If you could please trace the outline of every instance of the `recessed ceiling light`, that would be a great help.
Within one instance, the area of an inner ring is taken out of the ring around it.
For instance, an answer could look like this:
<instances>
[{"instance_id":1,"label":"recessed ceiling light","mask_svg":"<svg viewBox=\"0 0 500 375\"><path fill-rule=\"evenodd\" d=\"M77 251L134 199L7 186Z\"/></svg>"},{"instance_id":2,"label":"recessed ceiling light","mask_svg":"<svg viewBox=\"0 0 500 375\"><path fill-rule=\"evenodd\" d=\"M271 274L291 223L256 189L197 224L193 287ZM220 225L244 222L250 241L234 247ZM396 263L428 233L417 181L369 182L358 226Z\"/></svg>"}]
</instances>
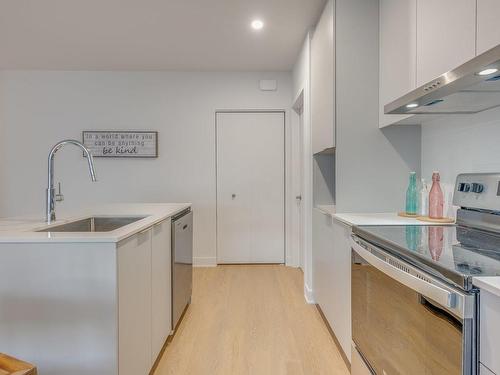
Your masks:
<instances>
[{"instance_id":1,"label":"recessed ceiling light","mask_svg":"<svg viewBox=\"0 0 500 375\"><path fill-rule=\"evenodd\" d=\"M497 72L499 70L495 68L487 68L489 69L485 69L477 73L478 75L483 76L492 74Z\"/></svg>"},{"instance_id":2,"label":"recessed ceiling light","mask_svg":"<svg viewBox=\"0 0 500 375\"><path fill-rule=\"evenodd\" d=\"M411 104L407 104L406 107L409 108L414 108L418 107L418 104L416 103L409 103Z\"/></svg>"},{"instance_id":3,"label":"recessed ceiling light","mask_svg":"<svg viewBox=\"0 0 500 375\"><path fill-rule=\"evenodd\" d=\"M251 22L251 27L255 30L261 30L264 26L264 24L262 20L256 19Z\"/></svg>"}]
</instances>

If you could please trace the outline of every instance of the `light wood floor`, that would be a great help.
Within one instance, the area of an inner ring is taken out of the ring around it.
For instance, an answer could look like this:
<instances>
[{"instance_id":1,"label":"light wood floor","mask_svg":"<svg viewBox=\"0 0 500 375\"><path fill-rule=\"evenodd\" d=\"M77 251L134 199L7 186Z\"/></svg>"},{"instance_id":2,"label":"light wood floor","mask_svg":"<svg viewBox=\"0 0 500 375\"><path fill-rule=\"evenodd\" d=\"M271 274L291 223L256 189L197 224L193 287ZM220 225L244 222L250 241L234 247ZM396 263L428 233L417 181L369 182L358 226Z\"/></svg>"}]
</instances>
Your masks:
<instances>
[{"instance_id":1,"label":"light wood floor","mask_svg":"<svg viewBox=\"0 0 500 375\"><path fill-rule=\"evenodd\" d=\"M252 265L248 266L219 266L215 268L195 268L194 273L194 286L192 302L172 342L168 345L155 373L157 375L290 375L350 374L347 369L328 331L315 307L305 303L303 295L303 278L301 270L275 265Z\"/></svg>"}]
</instances>

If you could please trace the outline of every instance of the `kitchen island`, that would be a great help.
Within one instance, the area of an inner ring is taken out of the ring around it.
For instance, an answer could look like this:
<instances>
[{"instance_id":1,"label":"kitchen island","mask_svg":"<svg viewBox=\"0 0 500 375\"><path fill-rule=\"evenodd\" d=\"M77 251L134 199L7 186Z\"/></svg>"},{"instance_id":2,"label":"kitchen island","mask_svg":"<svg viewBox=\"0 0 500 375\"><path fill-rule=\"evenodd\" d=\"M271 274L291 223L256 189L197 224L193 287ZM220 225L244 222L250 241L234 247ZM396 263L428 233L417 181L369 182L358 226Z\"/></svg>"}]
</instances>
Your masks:
<instances>
[{"instance_id":1,"label":"kitchen island","mask_svg":"<svg viewBox=\"0 0 500 375\"><path fill-rule=\"evenodd\" d=\"M107 205L94 209L88 209L48 225L36 218L3 219L0 224L0 351L28 360L37 366L41 375L85 374L126 375L147 375L152 368L171 330L171 217L191 207L187 204L135 204ZM83 223L93 217L113 226L85 229L81 232L73 232L75 223Z\"/></svg>"}]
</instances>

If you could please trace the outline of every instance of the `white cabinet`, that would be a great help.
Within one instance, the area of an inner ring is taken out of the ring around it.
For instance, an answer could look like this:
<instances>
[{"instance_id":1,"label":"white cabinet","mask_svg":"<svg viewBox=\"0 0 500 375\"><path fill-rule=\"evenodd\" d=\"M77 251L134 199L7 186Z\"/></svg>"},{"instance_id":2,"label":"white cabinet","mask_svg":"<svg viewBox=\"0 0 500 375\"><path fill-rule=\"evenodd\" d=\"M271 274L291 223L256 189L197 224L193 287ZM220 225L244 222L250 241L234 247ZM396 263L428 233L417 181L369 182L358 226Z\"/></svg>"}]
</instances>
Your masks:
<instances>
[{"instance_id":1,"label":"white cabinet","mask_svg":"<svg viewBox=\"0 0 500 375\"><path fill-rule=\"evenodd\" d=\"M417 0L417 50L416 54L417 60L417 86L422 85L469 60L475 56L476 28L476 0Z\"/></svg>"},{"instance_id":2,"label":"white cabinet","mask_svg":"<svg viewBox=\"0 0 500 375\"><path fill-rule=\"evenodd\" d=\"M380 107L379 126L383 127L408 118L408 115L384 115L384 106L389 103L412 90L416 87L416 0L380 0L380 10L379 17L380 37L379 74L380 78L379 85L379 95Z\"/></svg>"},{"instance_id":3,"label":"white cabinet","mask_svg":"<svg viewBox=\"0 0 500 375\"><path fill-rule=\"evenodd\" d=\"M152 259L151 264L152 270L151 277L152 299L152 347L151 362L155 362L171 331L171 220L167 219L155 225L152 229Z\"/></svg>"},{"instance_id":4,"label":"white cabinet","mask_svg":"<svg viewBox=\"0 0 500 375\"><path fill-rule=\"evenodd\" d=\"M67 375L105 374L110 375L147 375L171 330L171 225L170 217L119 242L76 242L0 243L0 303L14 295L21 296L19 303L12 306L10 314L0 313L0 332L16 332L16 336L0 334L0 348L4 351L37 364L40 374ZM31 315L25 312L29 310L36 315L38 324L34 330ZM30 275L30 282L26 283L26 275ZM37 261L26 262L26 258Z\"/></svg>"},{"instance_id":5,"label":"white cabinet","mask_svg":"<svg viewBox=\"0 0 500 375\"><path fill-rule=\"evenodd\" d=\"M311 42L311 115L312 141L312 149L313 153L318 153L335 146L335 112L334 57L334 0L329 0L326 5L314 32Z\"/></svg>"},{"instance_id":6,"label":"white cabinet","mask_svg":"<svg viewBox=\"0 0 500 375\"><path fill-rule=\"evenodd\" d=\"M500 0L477 0L477 54L480 54L500 44L500 26L498 16L500 13Z\"/></svg>"},{"instance_id":7,"label":"white cabinet","mask_svg":"<svg viewBox=\"0 0 500 375\"><path fill-rule=\"evenodd\" d=\"M500 374L500 334L500 297L497 296L481 288L480 295L480 362L495 374ZM484 373L489 374L484 369Z\"/></svg>"},{"instance_id":8,"label":"white cabinet","mask_svg":"<svg viewBox=\"0 0 500 375\"><path fill-rule=\"evenodd\" d=\"M118 271L118 362L120 375L136 375L149 373L171 331L171 222L169 218L147 229L120 242L117 247Z\"/></svg>"},{"instance_id":9,"label":"white cabinet","mask_svg":"<svg viewBox=\"0 0 500 375\"><path fill-rule=\"evenodd\" d=\"M333 234L333 254L334 260L333 267L333 297L335 301L332 313L332 328L336 334L337 338L348 358L350 361L351 355L351 343L352 339L351 328L351 249L350 242L351 228L338 220L333 220L332 224Z\"/></svg>"},{"instance_id":10,"label":"white cabinet","mask_svg":"<svg viewBox=\"0 0 500 375\"><path fill-rule=\"evenodd\" d=\"M351 252L349 240L351 231L350 227L334 219L320 210L314 208L313 213L313 291L316 302L320 307L348 359L351 358L351 290L350 286Z\"/></svg>"},{"instance_id":11,"label":"white cabinet","mask_svg":"<svg viewBox=\"0 0 500 375\"><path fill-rule=\"evenodd\" d=\"M330 324L333 319L334 304L333 291L333 270L335 262L332 243L333 241L333 221L331 216L317 209L313 209L313 223L312 227L313 231L312 259L313 289L315 301L319 305Z\"/></svg>"},{"instance_id":12,"label":"white cabinet","mask_svg":"<svg viewBox=\"0 0 500 375\"><path fill-rule=\"evenodd\" d=\"M152 229L145 231L132 236L119 243L117 249L118 273L118 366L120 375L137 375L148 374L151 368L151 298L151 257Z\"/></svg>"}]
</instances>

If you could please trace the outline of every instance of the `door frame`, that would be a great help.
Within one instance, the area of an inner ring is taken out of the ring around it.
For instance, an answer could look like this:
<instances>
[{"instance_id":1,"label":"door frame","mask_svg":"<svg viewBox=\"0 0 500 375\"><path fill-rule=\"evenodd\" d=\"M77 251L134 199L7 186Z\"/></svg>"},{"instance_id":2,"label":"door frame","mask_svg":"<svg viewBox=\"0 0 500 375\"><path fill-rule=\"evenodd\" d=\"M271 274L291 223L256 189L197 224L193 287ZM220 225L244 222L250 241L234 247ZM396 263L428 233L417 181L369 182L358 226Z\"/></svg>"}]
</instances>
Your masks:
<instances>
[{"instance_id":1,"label":"door frame","mask_svg":"<svg viewBox=\"0 0 500 375\"><path fill-rule=\"evenodd\" d=\"M295 247L294 252L296 256L294 264L304 272L306 263L305 259L306 255L306 228L305 224L306 220L305 209L306 204L305 199L305 195L306 189L304 181L305 172L304 143L304 111L305 107L304 100L304 90L301 90L297 96L292 108L291 118L293 123L292 126L292 153L293 163L292 170L293 182L292 180L295 196L300 195L300 201L295 200L295 205L300 204L300 208L293 207L291 214L298 213L298 217L293 218L297 221L293 229L296 236L293 241Z\"/></svg>"},{"instance_id":2,"label":"door frame","mask_svg":"<svg viewBox=\"0 0 500 375\"><path fill-rule=\"evenodd\" d=\"M308 73L305 78L304 82L301 83L292 103L291 119L294 125L300 131L300 145L294 147L292 151L302 163L302 175L297 178L300 182L302 197L301 203L302 215L302 243L296 246L297 252L300 245L303 252L304 292L304 296L307 302L311 304L315 303L312 281L312 212L313 202L312 198L313 184L313 173L311 134L310 107L310 79ZM299 258L300 254L295 254L295 267L299 266ZM294 169L293 174L298 172ZM302 121L299 120L302 115Z\"/></svg>"},{"instance_id":3,"label":"door frame","mask_svg":"<svg viewBox=\"0 0 500 375\"><path fill-rule=\"evenodd\" d=\"M225 113L283 113L284 121L284 143L283 147L284 157L284 210L283 214L284 220L284 264L288 266L297 266L291 263L293 258L297 259L290 246L292 242L291 237L292 232L290 227L292 222L290 204L294 198L292 193L292 187L291 170L292 166L291 153L292 146L291 142L289 118L285 109L220 109L215 111L214 116L215 140L214 138L215 154L215 218L216 234L215 238L216 258L216 263L218 266L218 235L219 231L218 224L218 183L217 179L218 171L218 142L217 115Z\"/></svg>"}]
</instances>

